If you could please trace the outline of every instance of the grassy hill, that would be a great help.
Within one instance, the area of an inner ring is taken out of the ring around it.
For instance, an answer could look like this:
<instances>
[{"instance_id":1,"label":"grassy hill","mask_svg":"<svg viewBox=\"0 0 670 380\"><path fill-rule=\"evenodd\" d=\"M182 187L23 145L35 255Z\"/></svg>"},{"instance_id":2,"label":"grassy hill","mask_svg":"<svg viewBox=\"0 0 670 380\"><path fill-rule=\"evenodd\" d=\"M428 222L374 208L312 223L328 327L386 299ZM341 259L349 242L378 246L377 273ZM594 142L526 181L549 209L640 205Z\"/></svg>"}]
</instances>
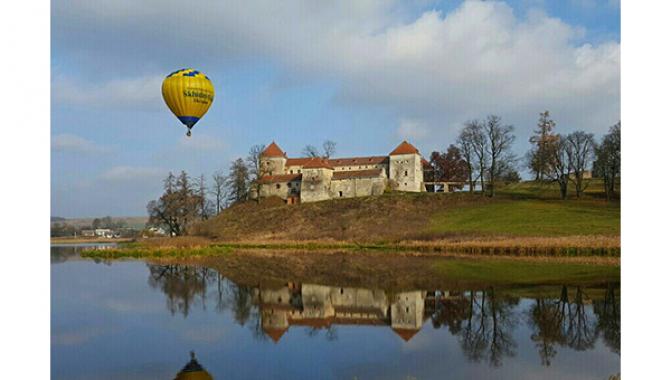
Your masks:
<instances>
[{"instance_id":1,"label":"grassy hill","mask_svg":"<svg viewBox=\"0 0 670 380\"><path fill-rule=\"evenodd\" d=\"M620 203L608 203L603 200L599 184L594 183L582 199L560 200L555 185L527 182L503 187L495 198L483 197L479 194L459 193L392 193L372 197L341 199L287 206L278 199L268 199L259 203L247 202L233 206L214 218L194 226L193 234L226 241L325 240L363 242L393 242L413 240L468 239L488 239L496 237L539 237L608 236L617 237L620 233Z\"/></svg>"}]
</instances>

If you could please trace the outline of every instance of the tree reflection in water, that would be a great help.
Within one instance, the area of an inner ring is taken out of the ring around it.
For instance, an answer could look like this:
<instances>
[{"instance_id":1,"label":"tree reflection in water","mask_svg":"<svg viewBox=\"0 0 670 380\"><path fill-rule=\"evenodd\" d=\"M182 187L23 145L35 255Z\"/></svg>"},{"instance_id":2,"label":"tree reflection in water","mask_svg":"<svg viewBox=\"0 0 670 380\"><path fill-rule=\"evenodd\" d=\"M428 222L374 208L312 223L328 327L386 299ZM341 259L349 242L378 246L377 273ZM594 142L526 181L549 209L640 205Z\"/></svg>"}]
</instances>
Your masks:
<instances>
[{"instance_id":1,"label":"tree reflection in water","mask_svg":"<svg viewBox=\"0 0 670 380\"><path fill-rule=\"evenodd\" d=\"M602 333L603 340L608 347L615 353L620 354L620 341L621 337L620 318L620 303L617 298L616 293L616 287L612 284L608 284L607 289L606 296L602 299L594 301L593 305L593 309L598 321L597 325L598 331Z\"/></svg>"},{"instance_id":2,"label":"tree reflection in water","mask_svg":"<svg viewBox=\"0 0 670 380\"><path fill-rule=\"evenodd\" d=\"M461 347L468 359L477 362L487 359L491 366L501 366L503 357L515 355L517 345L513 338L512 333L518 322L514 310L518 302L518 298L499 298L493 288L481 291L470 291L465 296L468 301L464 320L458 334Z\"/></svg>"},{"instance_id":3,"label":"tree reflection in water","mask_svg":"<svg viewBox=\"0 0 670 380\"><path fill-rule=\"evenodd\" d=\"M605 343L618 353L618 338L620 334L618 305L614 292L614 286L609 285L605 299L593 301L593 310L595 318L587 312L586 296L581 287L577 287L574 292L574 297L570 298L567 286L563 286L559 300L551 299L536 299L534 304L529 311L528 325L534 330L530 337L537 347L543 365L550 366L552 358L556 355L556 346L568 347L578 351L582 351L593 348L599 333L603 334Z\"/></svg>"},{"instance_id":4,"label":"tree reflection in water","mask_svg":"<svg viewBox=\"0 0 670 380\"><path fill-rule=\"evenodd\" d=\"M424 320L430 318L434 329L447 327L450 333L458 338L461 349L468 359L475 362L484 361L495 367L503 365L503 358L516 356L517 343L512 335L523 318L532 331L530 339L537 349L542 365L549 366L557 354L559 346L579 351L593 349L598 336L613 352L620 353L620 303L616 294L617 285L609 284L604 298L591 302L581 287L562 286L559 298L543 297L533 298L528 310L520 311L520 298L500 295L492 286L484 290L407 292L425 298L422 314ZM167 308L171 314L181 314L186 318L195 306L206 310L209 302L213 302L215 312L223 313L229 309L235 322L250 329L255 340L269 340L263 328L262 309L269 307L260 301L262 292L285 292L288 296L278 299L279 304L274 306L286 311L288 318L297 318L304 306L300 291L301 285L293 283L279 290L240 285L226 279L213 269L180 265L149 265L149 285L165 294ZM394 301L385 291L354 288L336 288L334 293L358 295L358 302L349 313L365 313L357 317L340 317L336 314L319 323L319 327L311 327L306 331L308 336L318 336L321 329L325 329L325 339L337 340L337 325L353 323L392 326L391 307ZM301 288L314 287L330 290L328 286L303 284ZM370 299L362 295L378 294ZM402 338L408 341L414 333ZM418 330L423 323L418 319Z\"/></svg>"}]
</instances>

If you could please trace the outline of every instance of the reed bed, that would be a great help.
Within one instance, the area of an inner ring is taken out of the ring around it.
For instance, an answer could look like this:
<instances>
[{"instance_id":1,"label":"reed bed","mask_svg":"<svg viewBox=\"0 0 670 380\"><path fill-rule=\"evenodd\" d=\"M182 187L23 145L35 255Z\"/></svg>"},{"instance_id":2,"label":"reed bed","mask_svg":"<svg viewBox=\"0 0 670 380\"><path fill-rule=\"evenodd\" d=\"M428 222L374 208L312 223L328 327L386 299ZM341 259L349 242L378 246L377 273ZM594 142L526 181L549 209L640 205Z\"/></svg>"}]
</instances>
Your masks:
<instances>
[{"instance_id":1,"label":"reed bed","mask_svg":"<svg viewBox=\"0 0 670 380\"><path fill-rule=\"evenodd\" d=\"M434 240L432 241L418 240L391 242L361 243L356 242L331 240L326 241L280 240L231 242L219 241L198 237L154 238L126 244L114 249L86 251L86 255L93 257L192 257L221 255L236 250L284 250L297 252L334 251L367 251L404 252L495 256L554 257L585 256L620 257L620 238L612 236L575 236L571 237L504 237L480 239L467 238Z\"/></svg>"}]
</instances>

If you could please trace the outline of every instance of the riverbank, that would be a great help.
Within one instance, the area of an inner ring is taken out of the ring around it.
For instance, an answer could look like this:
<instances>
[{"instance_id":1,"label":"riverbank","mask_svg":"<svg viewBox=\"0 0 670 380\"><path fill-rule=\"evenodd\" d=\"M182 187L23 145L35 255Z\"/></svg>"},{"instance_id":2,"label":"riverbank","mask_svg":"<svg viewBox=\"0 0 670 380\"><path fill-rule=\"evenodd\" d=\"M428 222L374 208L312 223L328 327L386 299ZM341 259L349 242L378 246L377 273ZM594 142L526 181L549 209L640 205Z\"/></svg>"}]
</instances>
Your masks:
<instances>
[{"instance_id":1,"label":"riverbank","mask_svg":"<svg viewBox=\"0 0 670 380\"><path fill-rule=\"evenodd\" d=\"M129 243L135 240L131 238L108 238L86 237L51 237L50 240L51 244L72 244L105 243Z\"/></svg>"},{"instance_id":2,"label":"riverbank","mask_svg":"<svg viewBox=\"0 0 670 380\"><path fill-rule=\"evenodd\" d=\"M279 240L257 241L240 241L228 242L199 237L150 238L120 245L116 248L88 252L91 257L114 258L137 257L195 257L224 255L232 251L256 250L260 249L282 251L324 252L335 250L353 252L376 251L392 254L406 253L415 254L456 254L474 256L504 256L536 258L587 257L620 258L620 238L611 236L568 236L566 237L489 237L477 239L445 239L425 241L421 240L413 240L394 242L364 243L331 240L319 241L285 241Z\"/></svg>"}]
</instances>

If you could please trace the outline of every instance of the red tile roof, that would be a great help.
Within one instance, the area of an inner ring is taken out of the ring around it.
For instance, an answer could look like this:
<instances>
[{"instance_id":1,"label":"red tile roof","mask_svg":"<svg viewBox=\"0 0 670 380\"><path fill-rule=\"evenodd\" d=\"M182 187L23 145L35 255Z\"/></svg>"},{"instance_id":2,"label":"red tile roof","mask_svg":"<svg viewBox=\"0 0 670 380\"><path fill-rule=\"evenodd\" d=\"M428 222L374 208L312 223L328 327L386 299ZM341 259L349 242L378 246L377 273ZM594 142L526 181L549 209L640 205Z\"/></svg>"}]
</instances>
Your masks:
<instances>
[{"instance_id":1,"label":"red tile roof","mask_svg":"<svg viewBox=\"0 0 670 380\"><path fill-rule=\"evenodd\" d=\"M411 144L406 141L404 141L394 149L390 154L390 155L411 154L419 154L419 153L418 149Z\"/></svg>"},{"instance_id":2,"label":"red tile roof","mask_svg":"<svg viewBox=\"0 0 670 380\"><path fill-rule=\"evenodd\" d=\"M276 343L278 342L283 335L288 329L287 328L281 329L277 328L273 328L265 327L267 328L263 328L264 332Z\"/></svg>"},{"instance_id":3,"label":"red tile roof","mask_svg":"<svg viewBox=\"0 0 670 380\"><path fill-rule=\"evenodd\" d=\"M408 341L415 335L420 331L417 329L409 329L393 328L393 331L403 339L403 340Z\"/></svg>"},{"instance_id":4,"label":"red tile roof","mask_svg":"<svg viewBox=\"0 0 670 380\"><path fill-rule=\"evenodd\" d=\"M355 178L360 178L379 177L381 174L383 169L367 169L369 170L347 171L337 171L333 173L332 180L339 180Z\"/></svg>"},{"instance_id":5,"label":"red tile roof","mask_svg":"<svg viewBox=\"0 0 670 380\"><path fill-rule=\"evenodd\" d=\"M261 156L268 157L283 157L287 156L285 154L277 144L273 141L270 145L265 148L261 154Z\"/></svg>"},{"instance_id":6,"label":"red tile roof","mask_svg":"<svg viewBox=\"0 0 670 380\"><path fill-rule=\"evenodd\" d=\"M323 168L334 169L327 159L319 158L312 158L302 166L306 169L311 168Z\"/></svg>"},{"instance_id":7,"label":"red tile roof","mask_svg":"<svg viewBox=\"0 0 670 380\"><path fill-rule=\"evenodd\" d=\"M369 156L367 157L336 158L326 159L326 160L331 166L335 167L361 165L370 165L383 164L388 162L388 156ZM286 166L302 166L314 160L314 158L308 158L287 158Z\"/></svg>"},{"instance_id":8,"label":"red tile roof","mask_svg":"<svg viewBox=\"0 0 670 380\"><path fill-rule=\"evenodd\" d=\"M300 166L304 165L313 159L309 157L307 158L287 158L286 165L287 166Z\"/></svg>"},{"instance_id":9,"label":"red tile roof","mask_svg":"<svg viewBox=\"0 0 670 380\"><path fill-rule=\"evenodd\" d=\"M342 166L365 165L372 165L386 163L388 160L388 156L371 156L367 157L362 157L340 158L332 158L328 161L334 166Z\"/></svg>"},{"instance_id":10,"label":"red tile roof","mask_svg":"<svg viewBox=\"0 0 670 380\"><path fill-rule=\"evenodd\" d=\"M281 175L271 175L261 177L259 181L261 183L269 183L288 182L301 180L302 176L302 174L285 174Z\"/></svg>"}]
</instances>

